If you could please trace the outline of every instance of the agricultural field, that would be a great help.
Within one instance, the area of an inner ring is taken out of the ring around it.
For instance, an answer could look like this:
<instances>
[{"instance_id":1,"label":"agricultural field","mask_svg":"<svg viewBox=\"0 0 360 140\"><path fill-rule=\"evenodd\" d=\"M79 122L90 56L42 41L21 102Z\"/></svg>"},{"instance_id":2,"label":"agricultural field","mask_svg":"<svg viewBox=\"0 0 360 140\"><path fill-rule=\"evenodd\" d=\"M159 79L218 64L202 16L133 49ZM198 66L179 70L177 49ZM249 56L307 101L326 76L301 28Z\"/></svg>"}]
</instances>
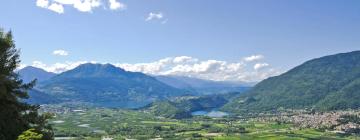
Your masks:
<instances>
[{"instance_id":1,"label":"agricultural field","mask_svg":"<svg viewBox=\"0 0 360 140\"><path fill-rule=\"evenodd\" d=\"M261 122L250 119L240 119L230 116L222 118L214 118L203 116L197 116L192 118L179 120L160 117L155 116L149 113L133 110L108 109L104 108L88 108L84 109L74 109L63 112L57 112L53 119L49 121L53 125L56 139L82 139L99 140L105 137L113 138L114 140L131 139L145 140L148 139L160 140L161 139L180 140L184 139L235 140L274 139L275 140L284 139L288 140L323 139L332 139L336 140L357 139L358 137L351 135L340 135L333 132L317 130L308 128L304 129L295 128L292 124L282 124L274 122Z\"/></svg>"}]
</instances>

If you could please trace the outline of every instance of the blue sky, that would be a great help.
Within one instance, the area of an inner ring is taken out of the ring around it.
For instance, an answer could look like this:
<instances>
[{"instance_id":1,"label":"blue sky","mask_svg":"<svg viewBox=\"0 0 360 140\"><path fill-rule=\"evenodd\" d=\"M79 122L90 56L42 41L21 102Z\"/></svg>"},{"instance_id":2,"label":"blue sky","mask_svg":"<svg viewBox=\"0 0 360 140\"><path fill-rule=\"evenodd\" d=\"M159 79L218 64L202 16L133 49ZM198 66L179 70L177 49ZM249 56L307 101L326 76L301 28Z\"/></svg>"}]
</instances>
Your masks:
<instances>
[{"instance_id":1,"label":"blue sky","mask_svg":"<svg viewBox=\"0 0 360 140\"><path fill-rule=\"evenodd\" d=\"M37 0L2 0L0 7L0 26L13 31L17 46L22 51L21 58L23 64L31 65L34 61L38 61L48 66L58 63L85 61L91 61L126 64L152 63L168 57L189 56L202 62L209 60L216 60L228 63L242 63L245 57L254 56L262 56L261 62L254 62L251 67L257 64L268 64L272 70L285 71L310 59L336 53L360 50L360 1L356 0L249 0L166 0L114 0L118 4L111 8L110 0L86 0L90 2L99 2L97 6L91 7L91 11L86 8L64 3L78 0L49 0L46 7L37 6ZM50 5L54 3L63 7L61 13L50 10ZM55 50L65 50L68 55L54 55ZM151 12L153 18L148 18Z\"/></svg>"}]
</instances>

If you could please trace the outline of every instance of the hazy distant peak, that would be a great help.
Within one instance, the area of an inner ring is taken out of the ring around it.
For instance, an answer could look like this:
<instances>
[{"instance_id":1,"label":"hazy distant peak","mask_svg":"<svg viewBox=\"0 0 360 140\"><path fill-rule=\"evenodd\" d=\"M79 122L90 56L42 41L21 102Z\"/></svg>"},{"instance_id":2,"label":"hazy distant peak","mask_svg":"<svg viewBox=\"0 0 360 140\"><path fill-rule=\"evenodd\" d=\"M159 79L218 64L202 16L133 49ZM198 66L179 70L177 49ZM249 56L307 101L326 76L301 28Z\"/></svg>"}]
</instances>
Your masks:
<instances>
[{"instance_id":1,"label":"hazy distant peak","mask_svg":"<svg viewBox=\"0 0 360 140\"><path fill-rule=\"evenodd\" d=\"M108 63L107 64L91 63L84 63L86 64L82 64L75 68L73 69L87 69L102 70L118 70L125 71L124 69L120 68Z\"/></svg>"},{"instance_id":2,"label":"hazy distant peak","mask_svg":"<svg viewBox=\"0 0 360 140\"><path fill-rule=\"evenodd\" d=\"M100 64L88 63L84 63L86 64L82 64L72 70L66 71L60 75L69 75L77 77L114 77L122 75L126 75L126 74L130 73L121 68L119 68L111 64Z\"/></svg>"},{"instance_id":3,"label":"hazy distant peak","mask_svg":"<svg viewBox=\"0 0 360 140\"><path fill-rule=\"evenodd\" d=\"M29 82L35 79L36 79L40 82L41 81L47 80L56 75L55 73L49 72L46 71L40 68L35 67L31 66L27 66L19 70L18 72L21 78L25 82Z\"/></svg>"}]
</instances>

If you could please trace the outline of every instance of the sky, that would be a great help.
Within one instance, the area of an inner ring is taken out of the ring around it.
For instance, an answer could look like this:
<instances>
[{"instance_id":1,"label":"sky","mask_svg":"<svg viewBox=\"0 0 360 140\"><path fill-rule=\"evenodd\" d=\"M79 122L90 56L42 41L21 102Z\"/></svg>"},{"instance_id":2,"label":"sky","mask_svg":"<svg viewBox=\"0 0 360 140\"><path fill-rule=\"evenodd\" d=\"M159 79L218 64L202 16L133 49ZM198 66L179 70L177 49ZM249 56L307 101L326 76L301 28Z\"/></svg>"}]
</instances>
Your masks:
<instances>
[{"instance_id":1,"label":"sky","mask_svg":"<svg viewBox=\"0 0 360 140\"><path fill-rule=\"evenodd\" d=\"M13 32L17 47L21 49L22 66L31 65L53 72L59 73L73 68L83 63L110 63L130 71L138 71L155 75L180 75L220 81L243 81L248 82L259 81L268 77L280 74L308 60L331 54L360 50L360 0L221 0L1 0L0 9L0 27Z\"/></svg>"}]
</instances>

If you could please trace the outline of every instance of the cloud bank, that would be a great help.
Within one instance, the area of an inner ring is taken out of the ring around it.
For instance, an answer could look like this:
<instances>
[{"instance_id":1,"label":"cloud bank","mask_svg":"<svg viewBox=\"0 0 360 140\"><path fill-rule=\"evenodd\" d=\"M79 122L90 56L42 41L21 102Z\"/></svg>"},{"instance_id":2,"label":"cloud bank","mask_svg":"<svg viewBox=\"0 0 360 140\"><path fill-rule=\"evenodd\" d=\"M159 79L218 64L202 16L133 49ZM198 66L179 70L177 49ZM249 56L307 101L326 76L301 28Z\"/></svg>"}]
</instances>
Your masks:
<instances>
[{"instance_id":1,"label":"cloud bank","mask_svg":"<svg viewBox=\"0 0 360 140\"><path fill-rule=\"evenodd\" d=\"M176 57L169 57L158 60L153 62L145 63L137 63L133 64L127 63L111 63L116 66L124 69L128 71L141 72L152 75L170 75L185 76L218 81L229 81L252 82L257 82L262 80L271 76L280 75L278 74L282 73L279 69L272 68L270 64L263 62L254 63L247 61L244 57L244 59L237 62L230 62L218 60L201 60L188 56L180 56ZM60 73L64 71L72 69L76 67L81 64L88 63L98 63L94 61L80 61L74 62L56 63L51 65L47 65L39 61L34 61L32 66L41 68L47 71L56 73Z\"/></svg>"},{"instance_id":2,"label":"cloud bank","mask_svg":"<svg viewBox=\"0 0 360 140\"><path fill-rule=\"evenodd\" d=\"M60 14L64 13L64 6L68 7L72 7L76 9L81 12L92 12L94 8L97 8L101 6L107 7L111 10L121 10L126 9L126 5L125 4L120 2L117 0L107 0L109 1L101 0L37 0L36 3L36 4L38 7L47 9L57 13Z\"/></svg>"},{"instance_id":3,"label":"cloud bank","mask_svg":"<svg viewBox=\"0 0 360 140\"><path fill-rule=\"evenodd\" d=\"M210 80L221 81L233 81L252 82L256 82L262 80L271 76L277 75L281 73L280 71L270 67L270 65L266 63L259 63L253 64L252 62L241 60L238 62L231 62L216 60L204 60L202 61L196 58L191 57L187 56L180 56L178 57L170 57L158 60L153 62L147 63L139 63L135 64L123 63L114 64L117 66L129 71L143 72L144 73L154 75L172 75L193 77Z\"/></svg>"}]
</instances>

